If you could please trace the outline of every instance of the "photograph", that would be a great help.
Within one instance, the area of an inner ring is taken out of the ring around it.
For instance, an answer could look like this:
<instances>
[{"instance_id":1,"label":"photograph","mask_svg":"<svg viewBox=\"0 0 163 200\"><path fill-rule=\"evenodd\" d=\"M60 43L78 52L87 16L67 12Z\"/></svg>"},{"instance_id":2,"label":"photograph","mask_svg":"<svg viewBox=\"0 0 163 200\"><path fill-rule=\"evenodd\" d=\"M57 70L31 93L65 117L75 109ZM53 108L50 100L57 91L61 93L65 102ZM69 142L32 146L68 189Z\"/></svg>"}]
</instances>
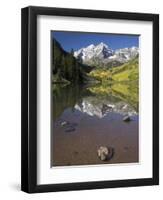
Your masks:
<instances>
[{"instance_id":1,"label":"photograph","mask_svg":"<svg viewBox=\"0 0 163 200\"><path fill-rule=\"evenodd\" d=\"M21 190L28 193L34 193L81 190L159 185L159 179L159 14L97 10L50 7L29 6L21 9L21 119Z\"/></svg>"},{"instance_id":2,"label":"photograph","mask_svg":"<svg viewBox=\"0 0 163 200\"><path fill-rule=\"evenodd\" d=\"M60 166L91 165L131 163L139 163L139 50L139 35L104 33L71 32L69 31L51 31L51 109L52 113L51 152L51 167Z\"/></svg>"}]
</instances>

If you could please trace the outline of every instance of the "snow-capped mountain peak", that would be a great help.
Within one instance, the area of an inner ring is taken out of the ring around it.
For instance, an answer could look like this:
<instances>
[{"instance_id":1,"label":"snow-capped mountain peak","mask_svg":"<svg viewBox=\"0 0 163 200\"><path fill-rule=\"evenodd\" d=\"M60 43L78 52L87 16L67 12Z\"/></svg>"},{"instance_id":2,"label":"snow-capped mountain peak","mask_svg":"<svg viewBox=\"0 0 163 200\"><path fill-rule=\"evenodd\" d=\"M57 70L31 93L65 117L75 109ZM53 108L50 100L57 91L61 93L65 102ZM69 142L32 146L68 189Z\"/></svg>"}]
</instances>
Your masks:
<instances>
[{"instance_id":1,"label":"snow-capped mountain peak","mask_svg":"<svg viewBox=\"0 0 163 200\"><path fill-rule=\"evenodd\" d=\"M134 46L130 48L125 48L116 50L115 52L116 58L120 60L120 58L123 62L130 61L128 60L132 59L138 55L139 51L140 50L136 47Z\"/></svg>"},{"instance_id":2,"label":"snow-capped mountain peak","mask_svg":"<svg viewBox=\"0 0 163 200\"><path fill-rule=\"evenodd\" d=\"M106 44L102 42L96 45L92 44L89 45L89 46L82 48L77 51L74 52L74 56L79 58L83 60L82 61L86 62L87 61L88 61L93 58L102 58L100 59L108 58L108 57L113 55L113 50L106 45Z\"/></svg>"},{"instance_id":3,"label":"snow-capped mountain peak","mask_svg":"<svg viewBox=\"0 0 163 200\"><path fill-rule=\"evenodd\" d=\"M91 49L95 47L95 46L96 45L92 44L86 47L89 49Z\"/></svg>"},{"instance_id":4,"label":"snow-capped mountain peak","mask_svg":"<svg viewBox=\"0 0 163 200\"><path fill-rule=\"evenodd\" d=\"M103 47L108 48L109 48L108 45L102 42L100 43L97 45L96 44L96 48L105 48Z\"/></svg>"},{"instance_id":5,"label":"snow-capped mountain peak","mask_svg":"<svg viewBox=\"0 0 163 200\"><path fill-rule=\"evenodd\" d=\"M106 64L110 62L116 61L119 63L123 63L127 62L135 57L139 54L139 50L138 47L132 46L134 47L128 48L118 49L114 51L106 44L102 42L96 45L92 44L91 44L88 46L80 49L74 52L74 56L82 61L83 63L88 64L94 64L101 63Z\"/></svg>"}]
</instances>

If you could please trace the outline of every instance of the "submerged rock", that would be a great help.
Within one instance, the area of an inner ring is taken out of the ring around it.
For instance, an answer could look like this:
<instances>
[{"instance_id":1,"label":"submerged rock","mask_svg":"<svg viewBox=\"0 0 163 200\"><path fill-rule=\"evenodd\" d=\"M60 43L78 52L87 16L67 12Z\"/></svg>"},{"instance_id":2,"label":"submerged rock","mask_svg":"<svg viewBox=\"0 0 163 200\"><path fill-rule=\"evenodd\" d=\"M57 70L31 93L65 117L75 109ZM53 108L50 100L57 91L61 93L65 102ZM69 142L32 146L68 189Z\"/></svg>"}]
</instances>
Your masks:
<instances>
[{"instance_id":1,"label":"submerged rock","mask_svg":"<svg viewBox=\"0 0 163 200\"><path fill-rule=\"evenodd\" d=\"M123 121L127 122L131 121L130 115L129 117L128 115L123 117Z\"/></svg>"},{"instance_id":2,"label":"submerged rock","mask_svg":"<svg viewBox=\"0 0 163 200\"><path fill-rule=\"evenodd\" d=\"M99 156L100 160L105 161L109 160L113 157L114 151L115 150L111 147L102 146L97 150L98 158Z\"/></svg>"},{"instance_id":3,"label":"submerged rock","mask_svg":"<svg viewBox=\"0 0 163 200\"><path fill-rule=\"evenodd\" d=\"M61 125L65 130L65 132L71 132L75 131L77 126L78 126L78 124L74 122L63 121L61 124Z\"/></svg>"},{"instance_id":4,"label":"submerged rock","mask_svg":"<svg viewBox=\"0 0 163 200\"><path fill-rule=\"evenodd\" d=\"M64 131L67 132L72 132L76 130L74 127L69 127Z\"/></svg>"},{"instance_id":5,"label":"submerged rock","mask_svg":"<svg viewBox=\"0 0 163 200\"><path fill-rule=\"evenodd\" d=\"M70 127L71 126L72 127L76 127L78 124L74 122L64 121L62 123L61 121L61 126L66 127Z\"/></svg>"},{"instance_id":6,"label":"submerged rock","mask_svg":"<svg viewBox=\"0 0 163 200\"><path fill-rule=\"evenodd\" d=\"M61 126L65 126L69 124L69 122L67 121L63 121L62 123L61 121Z\"/></svg>"}]
</instances>

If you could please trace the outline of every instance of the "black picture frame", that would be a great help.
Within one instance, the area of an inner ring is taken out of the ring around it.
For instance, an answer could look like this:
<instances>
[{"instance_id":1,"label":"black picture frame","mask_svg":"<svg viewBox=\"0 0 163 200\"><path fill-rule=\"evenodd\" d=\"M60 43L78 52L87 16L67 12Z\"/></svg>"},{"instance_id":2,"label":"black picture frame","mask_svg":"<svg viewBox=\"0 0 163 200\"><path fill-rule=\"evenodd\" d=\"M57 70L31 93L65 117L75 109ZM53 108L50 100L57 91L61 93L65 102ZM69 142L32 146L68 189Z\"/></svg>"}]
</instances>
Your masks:
<instances>
[{"instance_id":1,"label":"black picture frame","mask_svg":"<svg viewBox=\"0 0 163 200\"><path fill-rule=\"evenodd\" d=\"M109 188L122 187L155 185L159 185L159 14L132 13L124 12L103 11L95 10L69 9L63 8L38 7L30 6L30 7L22 8L21 15L21 78L22 76L21 85L21 96L22 100L21 109L21 190L28 193L47 192L62 191L75 190L92 189ZM122 180L104 181L69 183L57 184L37 185L37 15L61 16L82 17L92 18L115 19L149 21L153 22L153 178L146 178Z\"/></svg>"}]
</instances>

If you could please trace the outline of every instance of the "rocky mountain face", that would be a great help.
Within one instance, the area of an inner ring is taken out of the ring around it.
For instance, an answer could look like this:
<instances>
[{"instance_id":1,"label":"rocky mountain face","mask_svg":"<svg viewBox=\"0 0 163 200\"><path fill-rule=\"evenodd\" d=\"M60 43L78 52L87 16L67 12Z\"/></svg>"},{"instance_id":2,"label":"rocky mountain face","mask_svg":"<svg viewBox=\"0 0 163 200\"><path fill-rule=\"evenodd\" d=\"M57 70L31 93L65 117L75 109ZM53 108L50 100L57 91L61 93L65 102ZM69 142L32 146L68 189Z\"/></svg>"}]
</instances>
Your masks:
<instances>
[{"instance_id":1,"label":"rocky mountain face","mask_svg":"<svg viewBox=\"0 0 163 200\"><path fill-rule=\"evenodd\" d=\"M113 56L113 50L111 49L105 44L101 42L101 43L95 46L96 45L92 44L88 46L85 48L79 49L79 50L74 52L74 56L80 58L84 61L89 61L89 60L94 58L97 57L101 59L103 59L107 58L111 56Z\"/></svg>"},{"instance_id":2,"label":"rocky mountain face","mask_svg":"<svg viewBox=\"0 0 163 200\"><path fill-rule=\"evenodd\" d=\"M118 49L114 51L107 45L105 43L101 42L100 44L96 45L92 44L84 48L82 48L74 52L74 57L76 57L81 63L98 66L117 66L121 64L125 63L139 55L139 50L137 47L133 47L129 48Z\"/></svg>"}]
</instances>

